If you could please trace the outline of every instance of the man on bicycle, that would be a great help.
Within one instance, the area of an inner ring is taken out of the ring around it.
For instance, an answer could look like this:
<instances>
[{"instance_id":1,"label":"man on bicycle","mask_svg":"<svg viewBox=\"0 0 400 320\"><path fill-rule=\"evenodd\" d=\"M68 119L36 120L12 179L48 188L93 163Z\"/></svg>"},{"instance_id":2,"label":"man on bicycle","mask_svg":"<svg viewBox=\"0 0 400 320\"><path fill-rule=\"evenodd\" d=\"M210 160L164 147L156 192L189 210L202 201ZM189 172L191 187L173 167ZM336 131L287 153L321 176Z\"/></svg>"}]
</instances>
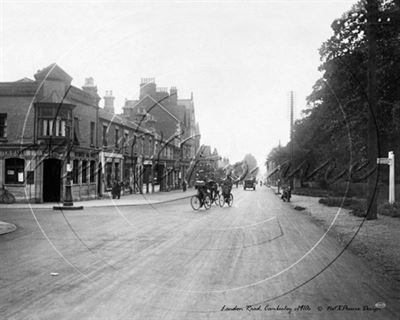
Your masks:
<instances>
[{"instance_id":1,"label":"man on bicycle","mask_svg":"<svg viewBox=\"0 0 400 320\"><path fill-rule=\"evenodd\" d=\"M200 199L200 200L204 200L204 199L207 194L207 188L208 190L207 182L207 178L205 177L203 177L203 172L201 171L196 175L195 188L197 189L197 193Z\"/></svg>"},{"instance_id":2,"label":"man on bicycle","mask_svg":"<svg viewBox=\"0 0 400 320\"><path fill-rule=\"evenodd\" d=\"M225 200L228 198L229 198L231 191L233 183L233 180L230 174L228 174L226 178L223 180L221 185L222 187L222 193Z\"/></svg>"},{"instance_id":3,"label":"man on bicycle","mask_svg":"<svg viewBox=\"0 0 400 320\"><path fill-rule=\"evenodd\" d=\"M207 181L206 185L208 190L209 190L210 196L213 201L218 191L218 185L214 179L214 176L211 176L211 179Z\"/></svg>"}]
</instances>

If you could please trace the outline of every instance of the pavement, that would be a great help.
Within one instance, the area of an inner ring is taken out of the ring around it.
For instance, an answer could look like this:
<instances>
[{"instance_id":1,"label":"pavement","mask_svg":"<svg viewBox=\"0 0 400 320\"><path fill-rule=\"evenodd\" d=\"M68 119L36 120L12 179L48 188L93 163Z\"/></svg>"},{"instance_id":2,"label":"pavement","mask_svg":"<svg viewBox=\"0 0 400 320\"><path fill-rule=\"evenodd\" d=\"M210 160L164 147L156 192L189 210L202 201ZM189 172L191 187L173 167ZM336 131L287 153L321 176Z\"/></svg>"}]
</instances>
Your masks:
<instances>
[{"instance_id":1,"label":"pavement","mask_svg":"<svg viewBox=\"0 0 400 320\"><path fill-rule=\"evenodd\" d=\"M146 194L132 194L124 195L119 199L112 199L111 193L104 194L103 197L104 198L84 201L75 201L74 206L83 206L83 208L119 207L126 206L132 206L151 205L160 204L183 199L189 198L196 193L194 189L189 189L185 192L177 190L166 192L158 192ZM15 203L13 204L0 204L0 210L11 209L29 209L33 210L44 209L53 209L54 206L62 206L62 203ZM15 231L18 228L13 224L0 221L0 235Z\"/></svg>"},{"instance_id":2,"label":"pavement","mask_svg":"<svg viewBox=\"0 0 400 320\"><path fill-rule=\"evenodd\" d=\"M282 202L270 189L264 187L251 190L233 189L234 201L232 207L192 210L188 199L153 205L91 208L80 211L66 211L10 209L0 211L0 219L18 225L17 231L0 237L0 319L47 319L70 320L78 319L137 320L204 320L280 319L329 320L397 320L400 313L399 291L394 291L380 273L375 272L358 256L344 249L343 245L313 221L313 217L291 207L300 199L293 198L293 203Z\"/></svg>"}]
</instances>

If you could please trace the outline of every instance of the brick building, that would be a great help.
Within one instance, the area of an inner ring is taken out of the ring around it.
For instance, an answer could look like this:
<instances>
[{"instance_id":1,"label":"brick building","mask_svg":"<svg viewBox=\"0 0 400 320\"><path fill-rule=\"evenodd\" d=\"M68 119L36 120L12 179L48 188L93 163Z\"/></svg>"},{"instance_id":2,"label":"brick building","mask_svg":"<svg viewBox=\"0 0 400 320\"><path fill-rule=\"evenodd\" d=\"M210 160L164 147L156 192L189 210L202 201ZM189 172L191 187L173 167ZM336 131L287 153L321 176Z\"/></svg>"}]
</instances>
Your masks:
<instances>
[{"instance_id":1,"label":"brick building","mask_svg":"<svg viewBox=\"0 0 400 320\"><path fill-rule=\"evenodd\" d=\"M152 168L151 174L154 180L160 183L161 190L168 188L173 188L181 185L182 181L186 179L191 160L195 158L200 139L198 127L196 124L193 93L189 99L178 99L178 90L174 87L168 88L157 88L154 78L142 78L140 85L140 92L138 100L126 100L123 110L123 117L141 124L149 118L153 120L150 125L160 139L159 144L160 152L148 162L148 166Z\"/></svg>"},{"instance_id":2,"label":"brick building","mask_svg":"<svg viewBox=\"0 0 400 320\"><path fill-rule=\"evenodd\" d=\"M99 127L102 150L100 151L99 158L101 165L100 169L104 172L104 178L99 188L103 192L110 191L114 180L121 181L124 183L124 191L129 192L143 192L143 186L146 186L145 191L149 192L151 180L151 160L155 153L157 146L158 137L151 127L152 119L146 119L146 121L142 121L142 127L135 122L116 114L114 108L114 98L111 91L107 91L104 100L104 108L99 110Z\"/></svg>"},{"instance_id":3,"label":"brick building","mask_svg":"<svg viewBox=\"0 0 400 320\"><path fill-rule=\"evenodd\" d=\"M86 199L95 198L97 194L97 179L96 170L98 163L97 126L99 96L93 88L79 89L71 84L72 78L55 63L35 73L33 80L25 78L18 81L0 83L0 122L2 127L0 141L0 183L5 184L18 200L26 200L40 202L63 201L68 154L73 167L73 182L72 191L74 199Z\"/></svg>"},{"instance_id":4,"label":"brick building","mask_svg":"<svg viewBox=\"0 0 400 320\"><path fill-rule=\"evenodd\" d=\"M35 73L34 79L25 78L18 81L0 83L0 185L4 184L16 197L18 201L45 202L64 201L66 178L69 173L72 181L71 191L74 200L93 199L110 191L114 180L123 181L125 185L125 191L142 192L144 183L147 183L147 191L152 180L153 159L158 145L162 141L153 128L148 128L154 121L148 118L141 126L134 122L115 114L114 109L112 92L106 92L104 99L104 108L99 107L100 98L92 78L87 78L83 88L72 86L72 77L57 65L53 64Z\"/></svg>"}]
</instances>

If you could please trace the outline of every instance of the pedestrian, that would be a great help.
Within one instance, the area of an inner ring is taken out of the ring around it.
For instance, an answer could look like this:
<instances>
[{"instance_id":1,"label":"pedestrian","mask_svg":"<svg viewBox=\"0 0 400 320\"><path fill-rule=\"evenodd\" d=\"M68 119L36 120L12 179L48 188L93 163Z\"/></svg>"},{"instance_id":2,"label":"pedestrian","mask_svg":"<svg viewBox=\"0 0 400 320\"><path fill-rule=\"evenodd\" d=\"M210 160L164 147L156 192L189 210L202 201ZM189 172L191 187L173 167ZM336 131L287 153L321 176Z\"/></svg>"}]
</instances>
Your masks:
<instances>
[{"instance_id":1,"label":"pedestrian","mask_svg":"<svg viewBox=\"0 0 400 320\"><path fill-rule=\"evenodd\" d=\"M185 192L187 187L187 183L185 179L184 179L182 183L182 188L184 193Z\"/></svg>"},{"instance_id":2,"label":"pedestrian","mask_svg":"<svg viewBox=\"0 0 400 320\"><path fill-rule=\"evenodd\" d=\"M117 181L116 190L116 195L118 199L120 199L122 186L122 181L121 183Z\"/></svg>"},{"instance_id":3,"label":"pedestrian","mask_svg":"<svg viewBox=\"0 0 400 320\"><path fill-rule=\"evenodd\" d=\"M112 187L111 194L112 192L112 199L115 199L117 195L117 180L114 180Z\"/></svg>"}]
</instances>

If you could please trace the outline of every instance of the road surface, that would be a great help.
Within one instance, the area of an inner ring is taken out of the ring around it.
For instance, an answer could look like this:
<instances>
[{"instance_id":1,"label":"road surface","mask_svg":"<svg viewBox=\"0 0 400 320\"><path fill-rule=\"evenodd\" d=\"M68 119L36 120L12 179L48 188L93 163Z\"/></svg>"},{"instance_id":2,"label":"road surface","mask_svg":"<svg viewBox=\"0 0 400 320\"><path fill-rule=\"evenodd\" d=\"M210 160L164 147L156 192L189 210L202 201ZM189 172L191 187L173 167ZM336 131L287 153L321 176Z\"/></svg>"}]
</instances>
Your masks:
<instances>
[{"instance_id":1,"label":"road surface","mask_svg":"<svg viewBox=\"0 0 400 320\"><path fill-rule=\"evenodd\" d=\"M233 189L234 203L231 208L213 207L209 210L192 211L187 199L164 204L129 207L90 208L81 211L60 212L49 210L10 209L0 212L0 220L16 224L19 228L15 232L0 236L0 319L187 319L399 319L399 292L393 291L387 279L371 272L365 262L344 249L333 236L314 224L307 215L295 210L287 203L282 202L270 189L258 187L257 191Z\"/></svg>"}]
</instances>

